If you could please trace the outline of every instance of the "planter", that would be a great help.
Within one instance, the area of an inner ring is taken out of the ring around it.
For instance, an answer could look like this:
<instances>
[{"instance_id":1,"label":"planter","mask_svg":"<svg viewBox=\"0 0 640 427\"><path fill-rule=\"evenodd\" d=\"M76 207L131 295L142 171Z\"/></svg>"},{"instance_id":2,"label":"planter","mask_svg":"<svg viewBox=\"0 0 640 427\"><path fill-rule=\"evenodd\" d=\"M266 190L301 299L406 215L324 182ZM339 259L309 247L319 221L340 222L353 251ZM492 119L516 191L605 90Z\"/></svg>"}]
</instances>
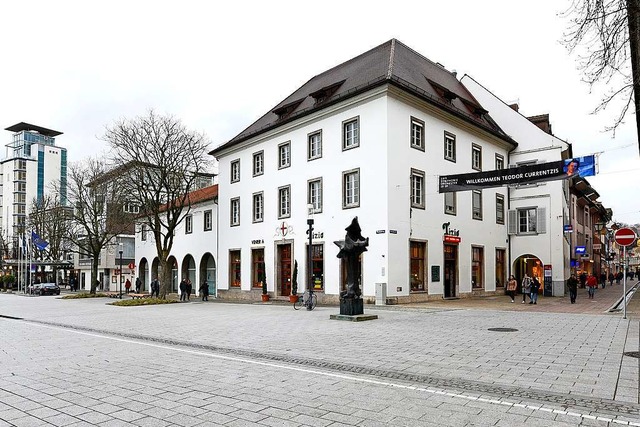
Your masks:
<instances>
[{"instance_id":1,"label":"planter","mask_svg":"<svg viewBox=\"0 0 640 427\"><path fill-rule=\"evenodd\" d=\"M261 295L262 299L262 302L268 302L269 300L269 295L267 294L263 294Z\"/></svg>"},{"instance_id":2,"label":"planter","mask_svg":"<svg viewBox=\"0 0 640 427\"><path fill-rule=\"evenodd\" d=\"M298 301L299 297L298 295L291 295L289 296L290 302L291 303L296 303Z\"/></svg>"}]
</instances>

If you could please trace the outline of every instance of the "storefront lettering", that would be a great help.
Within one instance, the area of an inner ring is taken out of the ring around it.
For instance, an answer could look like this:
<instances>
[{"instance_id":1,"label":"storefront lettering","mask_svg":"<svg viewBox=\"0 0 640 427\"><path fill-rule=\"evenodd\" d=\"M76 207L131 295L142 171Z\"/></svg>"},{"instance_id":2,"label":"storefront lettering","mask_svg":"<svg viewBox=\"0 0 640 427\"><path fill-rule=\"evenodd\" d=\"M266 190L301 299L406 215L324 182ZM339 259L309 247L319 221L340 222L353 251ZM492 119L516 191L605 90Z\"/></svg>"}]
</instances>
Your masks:
<instances>
[{"instance_id":1,"label":"storefront lettering","mask_svg":"<svg viewBox=\"0 0 640 427\"><path fill-rule=\"evenodd\" d=\"M255 240L251 240L251 244L253 245L264 244L264 240L262 239L253 239Z\"/></svg>"}]
</instances>

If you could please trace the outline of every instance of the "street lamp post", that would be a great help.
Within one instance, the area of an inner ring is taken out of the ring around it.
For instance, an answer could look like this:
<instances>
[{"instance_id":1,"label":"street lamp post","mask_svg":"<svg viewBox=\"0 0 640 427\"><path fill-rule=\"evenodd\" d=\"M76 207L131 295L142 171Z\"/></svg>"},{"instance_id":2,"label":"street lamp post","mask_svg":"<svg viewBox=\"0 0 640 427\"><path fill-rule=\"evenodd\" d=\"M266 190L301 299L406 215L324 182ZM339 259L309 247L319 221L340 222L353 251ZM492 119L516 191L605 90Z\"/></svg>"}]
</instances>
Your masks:
<instances>
[{"instance_id":1,"label":"street lamp post","mask_svg":"<svg viewBox=\"0 0 640 427\"><path fill-rule=\"evenodd\" d=\"M122 299L122 268L123 260L122 261L123 254L123 244L119 243L120 248L119 253L119 258L120 268L119 273L120 271L119 284L119 298Z\"/></svg>"},{"instance_id":2,"label":"street lamp post","mask_svg":"<svg viewBox=\"0 0 640 427\"><path fill-rule=\"evenodd\" d=\"M312 247L314 218L308 218L307 220L308 228L307 232L308 236L308 244L307 277L307 287L309 295L309 303L307 306L307 310L311 310L313 309L311 304L312 300L313 290L312 257ZM309 217L313 212L313 205L309 203L308 208Z\"/></svg>"}]
</instances>

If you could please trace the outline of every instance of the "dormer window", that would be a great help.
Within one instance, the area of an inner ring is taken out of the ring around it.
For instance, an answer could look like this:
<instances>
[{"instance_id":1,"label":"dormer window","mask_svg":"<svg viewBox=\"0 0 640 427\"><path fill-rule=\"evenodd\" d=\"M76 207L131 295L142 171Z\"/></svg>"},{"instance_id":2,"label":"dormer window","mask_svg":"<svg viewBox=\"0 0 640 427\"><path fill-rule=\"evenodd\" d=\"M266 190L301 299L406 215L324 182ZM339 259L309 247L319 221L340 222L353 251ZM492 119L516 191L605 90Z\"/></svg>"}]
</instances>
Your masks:
<instances>
[{"instance_id":1,"label":"dormer window","mask_svg":"<svg viewBox=\"0 0 640 427\"><path fill-rule=\"evenodd\" d=\"M286 104L279 107L273 110L273 113L277 115L279 121L287 117L303 102L304 98L302 98Z\"/></svg>"},{"instance_id":2,"label":"dormer window","mask_svg":"<svg viewBox=\"0 0 640 427\"><path fill-rule=\"evenodd\" d=\"M342 81L326 86L318 90L311 93L310 94L311 97L314 98L316 104L321 103L333 96L333 95L337 90L344 82L346 80L342 80Z\"/></svg>"}]
</instances>

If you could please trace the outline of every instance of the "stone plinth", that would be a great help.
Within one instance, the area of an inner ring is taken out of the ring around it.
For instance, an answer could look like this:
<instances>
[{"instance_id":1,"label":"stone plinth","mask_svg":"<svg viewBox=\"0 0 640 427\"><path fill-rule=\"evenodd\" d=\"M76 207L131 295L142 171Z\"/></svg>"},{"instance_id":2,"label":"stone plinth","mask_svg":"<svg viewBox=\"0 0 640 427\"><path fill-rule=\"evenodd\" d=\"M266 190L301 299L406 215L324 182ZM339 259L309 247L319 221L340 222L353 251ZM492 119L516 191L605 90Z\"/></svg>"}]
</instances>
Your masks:
<instances>
[{"instance_id":1,"label":"stone plinth","mask_svg":"<svg viewBox=\"0 0 640 427\"><path fill-rule=\"evenodd\" d=\"M364 314L363 305L363 299L359 298L340 298L340 315L349 315L351 316Z\"/></svg>"},{"instance_id":2,"label":"stone plinth","mask_svg":"<svg viewBox=\"0 0 640 427\"><path fill-rule=\"evenodd\" d=\"M330 315L330 319L333 320L340 320L357 322L378 319L378 315L363 315L365 314L357 315L351 315L333 314L335 315Z\"/></svg>"}]
</instances>

